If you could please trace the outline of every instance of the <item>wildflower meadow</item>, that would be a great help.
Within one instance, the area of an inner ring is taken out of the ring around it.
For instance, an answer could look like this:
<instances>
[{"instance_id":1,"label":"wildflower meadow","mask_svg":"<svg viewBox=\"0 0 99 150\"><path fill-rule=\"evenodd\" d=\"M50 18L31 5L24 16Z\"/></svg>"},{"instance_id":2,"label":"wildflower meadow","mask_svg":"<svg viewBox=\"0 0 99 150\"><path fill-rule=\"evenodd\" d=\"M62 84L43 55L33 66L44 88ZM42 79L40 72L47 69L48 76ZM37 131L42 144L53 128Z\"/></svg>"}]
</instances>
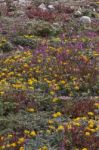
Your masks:
<instances>
[{"instance_id":1,"label":"wildflower meadow","mask_svg":"<svg viewBox=\"0 0 99 150\"><path fill-rule=\"evenodd\" d=\"M0 150L99 150L99 13L99 1L87 1L83 2L79 1L48 1L36 1L31 0L18 3L20 2L13 3L12 1L0 3ZM84 20L80 22L81 18Z\"/></svg>"}]
</instances>

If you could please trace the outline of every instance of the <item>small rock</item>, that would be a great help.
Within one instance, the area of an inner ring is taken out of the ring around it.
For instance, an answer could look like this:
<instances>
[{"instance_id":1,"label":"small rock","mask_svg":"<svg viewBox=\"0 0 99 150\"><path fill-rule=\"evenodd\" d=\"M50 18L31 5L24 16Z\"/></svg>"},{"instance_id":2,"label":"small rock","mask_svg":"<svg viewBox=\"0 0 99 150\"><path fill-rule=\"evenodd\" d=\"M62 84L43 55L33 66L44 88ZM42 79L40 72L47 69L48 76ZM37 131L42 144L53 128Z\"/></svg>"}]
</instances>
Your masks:
<instances>
[{"instance_id":1,"label":"small rock","mask_svg":"<svg viewBox=\"0 0 99 150\"><path fill-rule=\"evenodd\" d=\"M48 5L48 8L53 11L54 9L55 11L55 7L52 5Z\"/></svg>"},{"instance_id":2,"label":"small rock","mask_svg":"<svg viewBox=\"0 0 99 150\"><path fill-rule=\"evenodd\" d=\"M91 24L91 18L87 16L83 16L80 18L80 22L86 24Z\"/></svg>"},{"instance_id":3,"label":"small rock","mask_svg":"<svg viewBox=\"0 0 99 150\"><path fill-rule=\"evenodd\" d=\"M59 26L59 23L56 22L52 24L55 26Z\"/></svg>"},{"instance_id":4,"label":"small rock","mask_svg":"<svg viewBox=\"0 0 99 150\"><path fill-rule=\"evenodd\" d=\"M15 12L13 11L9 12L8 11L8 16L11 17L15 15Z\"/></svg>"},{"instance_id":5,"label":"small rock","mask_svg":"<svg viewBox=\"0 0 99 150\"><path fill-rule=\"evenodd\" d=\"M70 9L74 11L75 9L75 7L74 6L70 6Z\"/></svg>"},{"instance_id":6,"label":"small rock","mask_svg":"<svg viewBox=\"0 0 99 150\"><path fill-rule=\"evenodd\" d=\"M31 0L19 0L19 5L23 6L30 5L31 4Z\"/></svg>"},{"instance_id":7,"label":"small rock","mask_svg":"<svg viewBox=\"0 0 99 150\"><path fill-rule=\"evenodd\" d=\"M26 14L25 13L24 11L18 10L17 12L16 10L16 15L18 16L22 16Z\"/></svg>"},{"instance_id":8,"label":"small rock","mask_svg":"<svg viewBox=\"0 0 99 150\"><path fill-rule=\"evenodd\" d=\"M53 3L55 6L59 5L59 2L58 1L54 1Z\"/></svg>"},{"instance_id":9,"label":"small rock","mask_svg":"<svg viewBox=\"0 0 99 150\"><path fill-rule=\"evenodd\" d=\"M47 9L45 4L43 2L41 5L40 4L38 8L42 10L43 11L47 11L49 9Z\"/></svg>"},{"instance_id":10,"label":"small rock","mask_svg":"<svg viewBox=\"0 0 99 150\"><path fill-rule=\"evenodd\" d=\"M75 16L80 17L82 14L82 12L78 10L74 13Z\"/></svg>"}]
</instances>

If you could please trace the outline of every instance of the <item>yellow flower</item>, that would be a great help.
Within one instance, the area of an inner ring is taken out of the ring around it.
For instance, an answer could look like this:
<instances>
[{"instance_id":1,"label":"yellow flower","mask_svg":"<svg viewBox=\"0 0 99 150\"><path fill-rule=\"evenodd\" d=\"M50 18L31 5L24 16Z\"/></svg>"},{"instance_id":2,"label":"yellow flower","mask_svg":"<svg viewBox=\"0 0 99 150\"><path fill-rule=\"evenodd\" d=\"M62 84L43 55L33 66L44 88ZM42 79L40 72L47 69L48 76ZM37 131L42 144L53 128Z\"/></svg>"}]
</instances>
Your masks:
<instances>
[{"instance_id":1,"label":"yellow flower","mask_svg":"<svg viewBox=\"0 0 99 150\"><path fill-rule=\"evenodd\" d=\"M53 126L49 126L50 129L55 130L55 127Z\"/></svg>"},{"instance_id":2,"label":"yellow flower","mask_svg":"<svg viewBox=\"0 0 99 150\"><path fill-rule=\"evenodd\" d=\"M2 91L0 93L1 96L5 94L4 93L6 92Z\"/></svg>"},{"instance_id":3,"label":"yellow flower","mask_svg":"<svg viewBox=\"0 0 99 150\"><path fill-rule=\"evenodd\" d=\"M99 56L99 53L95 52L97 51L93 51L94 56L97 56L95 57Z\"/></svg>"},{"instance_id":4,"label":"yellow flower","mask_svg":"<svg viewBox=\"0 0 99 150\"><path fill-rule=\"evenodd\" d=\"M50 124L53 124L55 122L52 120L48 120L49 125Z\"/></svg>"},{"instance_id":5,"label":"yellow flower","mask_svg":"<svg viewBox=\"0 0 99 150\"><path fill-rule=\"evenodd\" d=\"M49 93L52 95L56 94L52 91Z\"/></svg>"},{"instance_id":6,"label":"yellow flower","mask_svg":"<svg viewBox=\"0 0 99 150\"><path fill-rule=\"evenodd\" d=\"M31 136L35 137L36 136L36 132L35 131L31 131L30 134Z\"/></svg>"},{"instance_id":7,"label":"yellow flower","mask_svg":"<svg viewBox=\"0 0 99 150\"><path fill-rule=\"evenodd\" d=\"M57 102L59 99L57 97L53 99L52 102Z\"/></svg>"},{"instance_id":8,"label":"yellow flower","mask_svg":"<svg viewBox=\"0 0 99 150\"><path fill-rule=\"evenodd\" d=\"M63 80L59 83L64 84L65 84L65 80Z\"/></svg>"},{"instance_id":9,"label":"yellow flower","mask_svg":"<svg viewBox=\"0 0 99 150\"><path fill-rule=\"evenodd\" d=\"M83 120L87 120L87 117L82 117Z\"/></svg>"},{"instance_id":10,"label":"yellow flower","mask_svg":"<svg viewBox=\"0 0 99 150\"><path fill-rule=\"evenodd\" d=\"M29 85L32 85L33 84L33 80L29 79L28 82Z\"/></svg>"},{"instance_id":11,"label":"yellow flower","mask_svg":"<svg viewBox=\"0 0 99 150\"><path fill-rule=\"evenodd\" d=\"M90 132L85 132L86 137L87 136L90 136Z\"/></svg>"},{"instance_id":12,"label":"yellow flower","mask_svg":"<svg viewBox=\"0 0 99 150\"><path fill-rule=\"evenodd\" d=\"M60 88L56 83L55 86L55 90L59 90Z\"/></svg>"},{"instance_id":13,"label":"yellow flower","mask_svg":"<svg viewBox=\"0 0 99 150\"><path fill-rule=\"evenodd\" d=\"M67 128L69 129L73 129L72 128L71 124L67 124Z\"/></svg>"},{"instance_id":14,"label":"yellow flower","mask_svg":"<svg viewBox=\"0 0 99 150\"><path fill-rule=\"evenodd\" d=\"M49 134L52 132L49 130L45 131Z\"/></svg>"},{"instance_id":15,"label":"yellow flower","mask_svg":"<svg viewBox=\"0 0 99 150\"><path fill-rule=\"evenodd\" d=\"M89 124L89 128L93 128L94 126L94 124Z\"/></svg>"},{"instance_id":16,"label":"yellow flower","mask_svg":"<svg viewBox=\"0 0 99 150\"><path fill-rule=\"evenodd\" d=\"M79 90L79 86L75 86L74 88L75 90Z\"/></svg>"},{"instance_id":17,"label":"yellow flower","mask_svg":"<svg viewBox=\"0 0 99 150\"><path fill-rule=\"evenodd\" d=\"M72 123L76 126L80 126L80 123L74 122Z\"/></svg>"},{"instance_id":18,"label":"yellow flower","mask_svg":"<svg viewBox=\"0 0 99 150\"><path fill-rule=\"evenodd\" d=\"M95 104L96 108L99 108L99 103L95 103L94 106Z\"/></svg>"},{"instance_id":19,"label":"yellow flower","mask_svg":"<svg viewBox=\"0 0 99 150\"><path fill-rule=\"evenodd\" d=\"M44 145L43 150L48 150L47 146L45 146Z\"/></svg>"},{"instance_id":20,"label":"yellow flower","mask_svg":"<svg viewBox=\"0 0 99 150\"><path fill-rule=\"evenodd\" d=\"M8 41L6 39L2 39L2 42L5 43Z\"/></svg>"},{"instance_id":21,"label":"yellow flower","mask_svg":"<svg viewBox=\"0 0 99 150\"><path fill-rule=\"evenodd\" d=\"M39 58L38 63L41 63L43 61L40 59Z\"/></svg>"},{"instance_id":22,"label":"yellow flower","mask_svg":"<svg viewBox=\"0 0 99 150\"><path fill-rule=\"evenodd\" d=\"M83 148L82 150L89 150L87 148Z\"/></svg>"},{"instance_id":23,"label":"yellow flower","mask_svg":"<svg viewBox=\"0 0 99 150\"><path fill-rule=\"evenodd\" d=\"M48 150L47 146L42 146L44 147L37 149L40 150Z\"/></svg>"},{"instance_id":24,"label":"yellow flower","mask_svg":"<svg viewBox=\"0 0 99 150\"><path fill-rule=\"evenodd\" d=\"M4 144L3 146L0 147L1 149L2 150L6 148Z\"/></svg>"},{"instance_id":25,"label":"yellow flower","mask_svg":"<svg viewBox=\"0 0 99 150\"><path fill-rule=\"evenodd\" d=\"M88 122L88 124L89 128L93 128L95 124L94 120L90 119Z\"/></svg>"},{"instance_id":26,"label":"yellow flower","mask_svg":"<svg viewBox=\"0 0 99 150\"><path fill-rule=\"evenodd\" d=\"M30 112L34 112L35 111L34 108L28 108L27 111Z\"/></svg>"},{"instance_id":27,"label":"yellow flower","mask_svg":"<svg viewBox=\"0 0 99 150\"><path fill-rule=\"evenodd\" d=\"M29 89L34 90L34 87L29 87Z\"/></svg>"},{"instance_id":28,"label":"yellow flower","mask_svg":"<svg viewBox=\"0 0 99 150\"><path fill-rule=\"evenodd\" d=\"M64 126L60 125L61 126L58 126L57 130L59 131L63 131L64 130Z\"/></svg>"},{"instance_id":29,"label":"yellow flower","mask_svg":"<svg viewBox=\"0 0 99 150\"><path fill-rule=\"evenodd\" d=\"M18 142L22 143L26 140L24 138L19 138Z\"/></svg>"},{"instance_id":30,"label":"yellow flower","mask_svg":"<svg viewBox=\"0 0 99 150\"><path fill-rule=\"evenodd\" d=\"M80 119L80 117L78 117L73 120L75 121L79 121Z\"/></svg>"},{"instance_id":31,"label":"yellow flower","mask_svg":"<svg viewBox=\"0 0 99 150\"><path fill-rule=\"evenodd\" d=\"M27 130L24 130L25 135L26 134L29 134L31 132Z\"/></svg>"},{"instance_id":32,"label":"yellow flower","mask_svg":"<svg viewBox=\"0 0 99 150\"><path fill-rule=\"evenodd\" d=\"M96 130L94 129L90 129L91 132L96 132Z\"/></svg>"},{"instance_id":33,"label":"yellow flower","mask_svg":"<svg viewBox=\"0 0 99 150\"><path fill-rule=\"evenodd\" d=\"M20 147L20 149L18 150L25 150L24 147Z\"/></svg>"},{"instance_id":34,"label":"yellow flower","mask_svg":"<svg viewBox=\"0 0 99 150\"><path fill-rule=\"evenodd\" d=\"M10 134L9 133L8 138L12 138L13 136L14 135Z\"/></svg>"},{"instance_id":35,"label":"yellow flower","mask_svg":"<svg viewBox=\"0 0 99 150\"><path fill-rule=\"evenodd\" d=\"M25 63L24 66L25 68L29 68L28 64Z\"/></svg>"},{"instance_id":36,"label":"yellow flower","mask_svg":"<svg viewBox=\"0 0 99 150\"><path fill-rule=\"evenodd\" d=\"M97 126L96 129L96 131L99 131L99 126Z\"/></svg>"},{"instance_id":37,"label":"yellow flower","mask_svg":"<svg viewBox=\"0 0 99 150\"><path fill-rule=\"evenodd\" d=\"M94 116L94 113L92 112L88 112L89 117L90 116Z\"/></svg>"},{"instance_id":38,"label":"yellow flower","mask_svg":"<svg viewBox=\"0 0 99 150\"><path fill-rule=\"evenodd\" d=\"M61 116L63 115L59 112L55 113L54 112L53 117L56 118Z\"/></svg>"},{"instance_id":39,"label":"yellow flower","mask_svg":"<svg viewBox=\"0 0 99 150\"><path fill-rule=\"evenodd\" d=\"M57 112L57 116L62 116L61 112Z\"/></svg>"},{"instance_id":40,"label":"yellow flower","mask_svg":"<svg viewBox=\"0 0 99 150\"><path fill-rule=\"evenodd\" d=\"M16 147L17 146L16 143L12 143L10 146L12 147Z\"/></svg>"}]
</instances>

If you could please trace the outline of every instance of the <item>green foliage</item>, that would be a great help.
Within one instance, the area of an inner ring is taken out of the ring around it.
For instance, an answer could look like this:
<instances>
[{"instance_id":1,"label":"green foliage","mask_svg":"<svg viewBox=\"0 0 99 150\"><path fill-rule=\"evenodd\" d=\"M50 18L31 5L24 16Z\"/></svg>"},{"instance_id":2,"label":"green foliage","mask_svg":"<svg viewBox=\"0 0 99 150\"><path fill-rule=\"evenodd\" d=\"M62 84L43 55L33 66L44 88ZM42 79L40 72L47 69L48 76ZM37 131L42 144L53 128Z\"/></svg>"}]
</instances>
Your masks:
<instances>
[{"instance_id":1,"label":"green foliage","mask_svg":"<svg viewBox=\"0 0 99 150\"><path fill-rule=\"evenodd\" d=\"M36 46L36 41L31 38L27 38L23 36L19 36L15 38L14 37L13 42L15 45L28 46L31 48L35 48Z\"/></svg>"},{"instance_id":2,"label":"green foliage","mask_svg":"<svg viewBox=\"0 0 99 150\"><path fill-rule=\"evenodd\" d=\"M8 42L1 43L0 46L0 50L4 52L8 52L12 50L13 50L13 46L10 42L6 41Z\"/></svg>"}]
</instances>

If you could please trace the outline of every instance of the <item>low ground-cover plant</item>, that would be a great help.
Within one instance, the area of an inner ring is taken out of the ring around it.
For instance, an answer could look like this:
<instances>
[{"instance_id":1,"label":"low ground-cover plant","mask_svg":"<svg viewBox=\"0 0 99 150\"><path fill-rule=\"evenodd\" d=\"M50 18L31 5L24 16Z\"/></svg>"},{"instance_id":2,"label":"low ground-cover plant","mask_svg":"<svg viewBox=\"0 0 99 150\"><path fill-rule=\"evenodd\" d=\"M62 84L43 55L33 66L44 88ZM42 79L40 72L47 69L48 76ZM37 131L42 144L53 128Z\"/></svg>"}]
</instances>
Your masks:
<instances>
[{"instance_id":1,"label":"low ground-cover plant","mask_svg":"<svg viewBox=\"0 0 99 150\"><path fill-rule=\"evenodd\" d=\"M94 103L93 100L89 101L87 99L87 102L85 101L84 103L82 100L83 106L85 109L83 111L87 112L85 116L83 112L82 111L82 110L80 111L79 109L79 112L81 116L79 118L79 115L75 117L73 115L74 119L68 123L67 124L65 128L65 137L62 144L63 144L66 149L72 149L73 146L75 150L76 149L90 149L88 150L94 149L92 150L98 149L98 137L99 139L98 130L99 132L97 121L98 123L98 115L99 115L97 110L99 109L98 103ZM93 105L90 105L90 110L89 110L89 106L86 105L86 103L90 103L90 104L93 103ZM78 111L78 107L75 111L75 112ZM89 111L91 110L93 110L94 111ZM81 111L82 112L82 116L81 113Z\"/></svg>"},{"instance_id":2,"label":"low ground-cover plant","mask_svg":"<svg viewBox=\"0 0 99 150\"><path fill-rule=\"evenodd\" d=\"M0 142L0 148L7 150L12 149L19 150L25 149L25 146L31 150L46 149L60 150L64 148L69 150L73 149L78 149L82 150L85 148L89 150L98 150L98 131L99 131L97 123L99 119L98 114L99 105L97 100L93 98L98 95L98 50L97 34L92 32L88 32L82 33L78 36L74 35L74 31L71 35L63 35L57 38L47 40L42 42L39 46L32 50L21 50L14 53L10 53L6 55L0 59L0 65L1 69L0 76L0 109L1 113L0 120L0 135L1 133ZM49 44L53 41L58 41L59 47L53 47ZM91 100L87 98L84 101L81 97L85 97L87 96L94 96ZM24 38L31 38L29 35ZM80 96L81 99L76 98ZM83 145L82 142L82 138L83 140Z\"/></svg>"},{"instance_id":3,"label":"low ground-cover plant","mask_svg":"<svg viewBox=\"0 0 99 150\"><path fill-rule=\"evenodd\" d=\"M97 67L98 61L97 42L92 39L89 37L82 37L78 39L77 37L72 37L72 40L67 37L61 40L61 42L58 48L51 47L50 44L50 40L48 43L46 40L46 44L45 46L42 42L43 45L39 46L34 50L32 51L28 51L30 50L25 51L10 55L0 60L2 65L1 66L1 82L0 84L8 88L20 89L24 90L28 88L31 89L39 88L45 90L46 92L50 92L55 93L59 95L76 95L97 95L98 91L98 65ZM24 39L28 41L32 41L32 39L30 38L24 37ZM34 41L32 44L27 46L34 46ZM13 68L13 71L11 71L11 68ZM92 45L92 41L93 43L95 45ZM22 44L26 44L26 41L25 43Z\"/></svg>"},{"instance_id":4,"label":"low ground-cover plant","mask_svg":"<svg viewBox=\"0 0 99 150\"><path fill-rule=\"evenodd\" d=\"M25 16L17 18L5 18L4 23L2 19L0 26L1 36L2 41L0 43L1 52L3 49L2 44L11 43L13 46L13 51L8 53L0 54L0 150L98 150L99 140L99 126L98 128L99 120L99 92L98 88L99 84L98 69L98 55L99 46L98 31L98 22L93 21L90 29L84 29L83 25L81 26L73 16L69 22L65 22L67 15L71 16L74 10L72 8L58 5L55 12L49 12L45 14L36 8L33 11L32 7L28 9L30 19ZM10 47L7 45L5 49L7 53ZM3 26L7 20L8 26Z\"/></svg>"},{"instance_id":5,"label":"low ground-cover plant","mask_svg":"<svg viewBox=\"0 0 99 150\"><path fill-rule=\"evenodd\" d=\"M57 11L43 11L37 8L38 7L34 7L30 6L32 7L28 7L26 13L27 16L31 19L35 18L38 19L39 19L50 22L61 21L67 21L68 23L69 18L70 20L68 13L70 13L74 12L69 9L71 8L64 8L64 10L66 10L67 13L65 13L65 11L62 11L61 13L61 10L63 10L63 6L60 11L59 9L59 8L55 10Z\"/></svg>"},{"instance_id":6,"label":"low ground-cover plant","mask_svg":"<svg viewBox=\"0 0 99 150\"><path fill-rule=\"evenodd\" d=\"M19 45L24 47L28 47L32 49L36 47L37 45L37 43L35 39L33 39L31 35L29 36L30 35L27 35L23 36L19 36L14 38L12 42L13 42L13 45L14 43L17 47Z\"/></svg>"},{"instance_id":7,"label":"low ground-cover plant","mask_svg":"<svg viewBox=\"0 0 99 150\"><path fill-rule=\"evenodd\" d=\"M97 124L99 119L98 116L98 112L99 106L98 99L91 99L86 98L85 100L81 99L80 100L76 98L76 100L64 97L56 97L45 94L40 91L36 91L33 93L23 93L17 92L16 103L19 103L18 107L16 107L18 111L15 113L13 109L11 114L11 111L5 118L4 113L1 117L0 128L1 137L0 138L0 148L6 150L10 149L8 148L17 150L18 149L25 149L25 147L30 149L30 150L34 149L38 150L42 147L46 147L47 150L51 148L52 149L60 150L62 148L70 150L71 149L77 149L81 150L85 148L89 150L93 149L96 150L98 149L98 135L99 129ZM10 93L9 97L6 97L6 101L9 101L8 105L9 107L11 96L14 101L15 99L14 93ZM85 108L85 113L83 113L83 109L81 110L79 109L80 101L83 103L83 108ZM5 103L5 96L2 96L2 98ZM29 105L22 104L25 102L29 103ZM66 107L71 108L66 111ZM90 107L85 104L90 104ZM74 110L73 112L72 114L72 110ZM77 115L73 115L73 114L73 113ZM20 102L22 101L23 103ZM68 113L69 110L69 115Z\"/></svg>"},{"instance_id":8,"label":"low ground-cover plant","mask_svg":"<svg viewBox=\"0 0 99 150\"><path fill-rule=\"evenodd\" d=\"M1 39L0 44L0 51L7 52L8 52L12 50L13 50L14 47L13 47L12 43L8 41L5 39Z\"/></svg>"}]
</instances>

